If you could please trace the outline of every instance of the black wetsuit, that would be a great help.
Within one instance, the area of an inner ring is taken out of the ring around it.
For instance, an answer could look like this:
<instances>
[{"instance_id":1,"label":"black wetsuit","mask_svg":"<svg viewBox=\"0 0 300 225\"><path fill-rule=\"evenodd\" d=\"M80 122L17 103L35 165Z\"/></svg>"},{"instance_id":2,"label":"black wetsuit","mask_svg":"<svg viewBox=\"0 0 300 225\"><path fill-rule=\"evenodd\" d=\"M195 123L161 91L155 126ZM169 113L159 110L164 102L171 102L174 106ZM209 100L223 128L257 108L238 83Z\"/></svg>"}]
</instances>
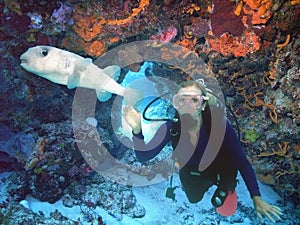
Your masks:
<instances>
[{"instance_id":1,"label":"black wetsuit","mask_svg":"<svg viewBox=\"0 0 300 225\"><path fill-rule=\"evenodd\" d=\"M204 194L210 186L217 184L224 190L234 190L236 185L236 179L237 171L239 170L243 178L250 193L251 197L256 196L260 196L260 193L255 173L244 152L232 126L227 121L226 126L225 135L219 151L212 163L203 171L199 171L198 167L204 152L210 150L206 148L209 137L207 130L202 126L199 132L199 138L196 148L190 143L189 138L185 138L184 144L179 145L180 153L175 156L178 159L186 157L186 153L187 149L192 149L192 153L189 153L191 157L181 166L179 174L184 189L190 202L197 202L201 200ZM145 145L143 134L141 133L134 135L133 140L136 155L140 162L144 162L149 160L156 156L168 142L172 141L172 136L170 132L172 128L172 122L165 122L158 130L152 139Z\"/></svg>"}]
</instances>

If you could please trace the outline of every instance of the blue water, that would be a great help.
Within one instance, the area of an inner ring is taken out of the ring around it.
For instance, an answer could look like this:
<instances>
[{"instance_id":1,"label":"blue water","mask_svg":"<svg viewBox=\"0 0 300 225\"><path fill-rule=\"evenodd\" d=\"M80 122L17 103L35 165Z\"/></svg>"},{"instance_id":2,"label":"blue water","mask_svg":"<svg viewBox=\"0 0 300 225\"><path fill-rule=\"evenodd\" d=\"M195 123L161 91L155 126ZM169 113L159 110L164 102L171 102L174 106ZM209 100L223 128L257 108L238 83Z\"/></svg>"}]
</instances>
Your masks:
<instances>
[{"instance_id":1,"label":"blue water","mask_svg":"<svg viewBox=\"0 0 300 225\"><path fill-rule=\"evenodd\" d=\"M163 120L172 119L175 114L175 110L171 103L171 91L166 88L164 92L159 92L155 86L155 82L150 80L146 76L146 70L149 69L151 70L153 66L151 62L145 62L142 66L140 70L137 72L128 71L124 79L121 84L122 86L137 89L143 93L144 97L136 106L142 114L148 105L149 106L145 114L146 117L151 120ZM156 101L152 102L154 99L158 99ZM142 122L147 123L145 120Z\"/></svg>"}]
</instances>

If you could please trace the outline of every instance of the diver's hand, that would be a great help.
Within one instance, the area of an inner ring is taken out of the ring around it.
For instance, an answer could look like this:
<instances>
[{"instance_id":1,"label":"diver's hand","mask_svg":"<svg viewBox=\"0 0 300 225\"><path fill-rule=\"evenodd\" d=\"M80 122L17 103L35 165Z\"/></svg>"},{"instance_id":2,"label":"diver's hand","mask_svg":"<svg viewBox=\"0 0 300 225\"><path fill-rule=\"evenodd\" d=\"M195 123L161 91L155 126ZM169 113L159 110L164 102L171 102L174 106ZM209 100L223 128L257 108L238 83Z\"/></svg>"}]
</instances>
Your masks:
<instances>
[{"instance_id":1,"label":"diver's hand","mask_svg":"<svg viewBox=\"0 0 300 225\"><path fill-rule=\"evenodd\" d=\"M125 119L129 125L132 129L134 134L136 134L140 133L142 129L141 128L141 114L131 106L127 105L123 108L123 115Z\"/></svg>"},{"instance_id":2,"label":"diver's hand","mask_svg":"<svg viewBox=\"0 0 300 225\"><path fill-rule=\"evenodd\" d=\"M264 201L262 199L260 196L254 196L253 199L254 206L258 217L260 218L258 219L262 219L263 215L264 215L270 220L274 223L275 223L274 217L279 220L281 220L282 211L279 207L271 205Z\"/></svg>"}]
</instances>

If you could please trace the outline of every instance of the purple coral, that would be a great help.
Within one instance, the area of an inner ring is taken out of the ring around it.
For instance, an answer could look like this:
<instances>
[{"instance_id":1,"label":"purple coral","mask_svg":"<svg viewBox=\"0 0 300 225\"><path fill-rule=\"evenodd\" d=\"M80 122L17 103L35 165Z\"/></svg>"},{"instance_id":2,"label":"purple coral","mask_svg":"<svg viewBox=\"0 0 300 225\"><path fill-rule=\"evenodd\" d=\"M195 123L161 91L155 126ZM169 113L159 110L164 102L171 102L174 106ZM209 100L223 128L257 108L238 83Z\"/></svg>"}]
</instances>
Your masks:
<instances>
[{"instance_id":1,"label":"purple coral","mask_svg":"<svg viewBox=\"0 0 300 225\"><path fill-rule=\"evenodd\" d=\"M73 12L73 8L69 6L65 5L62 3L60 3L60 8L54 10L51 16L51 21L52 21L58 25L60 25L62 31L64 31L66 27L66 25L70 25L74 23L73 19L70 18L71 13Z\"/></svg>"},{"instance_id":2,"label":"purple coral","mask_svg":"<svg viewBox=\"0 0 300 225\"><path fill-rule=\"evenodd\" d=\"M214 0L213 3L213 12L211 16L211 23L212 31L215 36L220 36L226 32L228 32L235 36L241 36L243 32L244 28L244 26L241 19L241 16L235 16L234 11L235 3L228 1Z\"/></svg>"},{"instance_id":3,"label":"purple coral","mask_svg":"<svg viewBox=\"0 0 300 225\"><path fill-rule=\"evenodd\" d=\"M202 18L195 18L192 24L193 25L186 26L184 27L184 31L188 34L194 35L194 36L199 38L201 37L205 37L210 30L211 32L211 26L210 21Z\"/></svg>"}]
</instances>

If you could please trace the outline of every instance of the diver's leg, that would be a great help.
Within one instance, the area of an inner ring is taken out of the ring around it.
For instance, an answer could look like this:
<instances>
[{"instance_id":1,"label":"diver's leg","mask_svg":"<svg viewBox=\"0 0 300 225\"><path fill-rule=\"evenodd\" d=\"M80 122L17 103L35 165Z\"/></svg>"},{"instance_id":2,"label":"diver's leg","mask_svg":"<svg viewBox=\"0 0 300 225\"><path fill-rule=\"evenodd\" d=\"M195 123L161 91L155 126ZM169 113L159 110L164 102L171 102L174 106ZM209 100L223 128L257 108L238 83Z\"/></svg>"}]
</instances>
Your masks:
<instances>
[{"instance_id":1,"label":"diver's leg","mask_svg":"<svg viewBox=\"0 0 300 225\"><path fill-rule=\"evenodd\" d=\"M204 193L214 184L212 180L209 177L202 174L200 172L184 168L180 170L179 174L181 182L183 186L183 188L190 203L196 203L202 200Z\"/></svg>"},{"instance_id":2,"label":"diver's leg","mask_svg":"<svg viewBox=\"0 0 300 225\"><path fill-rule=\"evenodd\" d=\"M234 191L236 187L237 181L237 174L238 170L236 168L232 167L228 166L230 167L225 168L227 169L222 171L223 172L218 173L217 178L218 186L222 189L228 191Z\"/></svg>"},{"instance_id":3,"label":"diver's leg","mask_svg":"<svg viewBox=\"0 0 300 225\"><path fill-rule=\"evenodd\" d=\"M218 187L213 195L211 200L212 204L216 207L218 207L222 206L229 192L234 192L237 182L236 176L237 178L237 169L229 166L227 169L217 174L216 183Z\"/></svg>"}]
</instances>

